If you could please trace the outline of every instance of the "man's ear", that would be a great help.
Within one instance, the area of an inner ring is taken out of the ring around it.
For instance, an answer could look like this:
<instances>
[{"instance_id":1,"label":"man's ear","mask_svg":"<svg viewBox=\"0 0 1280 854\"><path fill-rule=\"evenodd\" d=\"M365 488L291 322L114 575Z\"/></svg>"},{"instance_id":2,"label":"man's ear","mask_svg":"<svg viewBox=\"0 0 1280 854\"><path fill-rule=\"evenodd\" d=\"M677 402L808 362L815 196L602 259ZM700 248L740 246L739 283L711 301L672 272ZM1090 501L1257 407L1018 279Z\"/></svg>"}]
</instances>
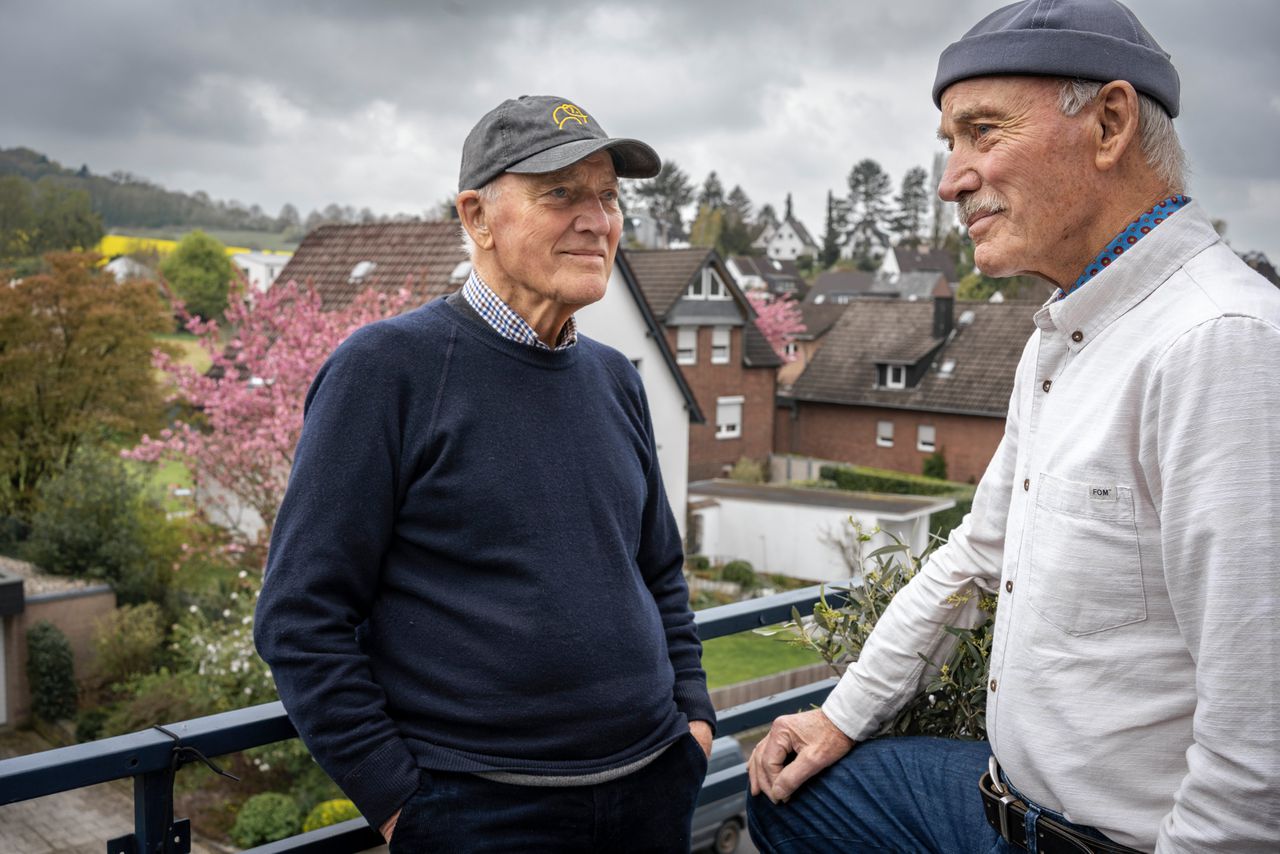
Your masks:
<instances>
[{"instance_id":1,"label":"man's ear","mask_svg":"<svg viewBox=\"0 0 1280 854\"><path fill-rule=\"evenodd\" d=\"M459 193L456 198L455 205L462 225L478 248L486 250L491 249L493 245L493 237L488 224L488 212L478 190L466 190Z\"/></svg>"},{"instance_id":2,"label":"man's ear","mask_svg":"<svg viewBox=\"0 0 1280 854\"><path fill-rule=\"evenodd\" d=\"M1097 146L1095 161L1100 171L1111 170L1121 163L1125 155L1136 143L1139 133L1139 113L1138 96L1132 84L1126 81L1112 81L1102 86L1095 101Z\"/></svg>"}]
</instances>

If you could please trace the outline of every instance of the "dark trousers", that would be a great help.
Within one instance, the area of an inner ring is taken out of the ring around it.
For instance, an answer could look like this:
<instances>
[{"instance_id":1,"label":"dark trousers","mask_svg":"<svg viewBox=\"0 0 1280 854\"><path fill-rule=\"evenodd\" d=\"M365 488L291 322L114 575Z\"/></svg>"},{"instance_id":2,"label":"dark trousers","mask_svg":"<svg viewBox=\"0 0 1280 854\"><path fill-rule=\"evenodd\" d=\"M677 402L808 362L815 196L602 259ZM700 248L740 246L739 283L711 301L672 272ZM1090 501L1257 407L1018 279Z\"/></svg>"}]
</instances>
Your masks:
<instances>
[{"instance_id":1,"label":"dark trousers","mask_svg":"<svg viewBox=\"0 0 1280 854\"><path fill-rule=\"evenodd\" d=\"M469 854L483 852L543 852L559 854L614 852L669 854L689 852L692 815L707 768L706 756L690 734L679 739L647 766L622 778L591 786L539 787L497 783L471 774L423 770L420 790L403 806L390 846L391 854Z\"/></svg>"}]
</instances>

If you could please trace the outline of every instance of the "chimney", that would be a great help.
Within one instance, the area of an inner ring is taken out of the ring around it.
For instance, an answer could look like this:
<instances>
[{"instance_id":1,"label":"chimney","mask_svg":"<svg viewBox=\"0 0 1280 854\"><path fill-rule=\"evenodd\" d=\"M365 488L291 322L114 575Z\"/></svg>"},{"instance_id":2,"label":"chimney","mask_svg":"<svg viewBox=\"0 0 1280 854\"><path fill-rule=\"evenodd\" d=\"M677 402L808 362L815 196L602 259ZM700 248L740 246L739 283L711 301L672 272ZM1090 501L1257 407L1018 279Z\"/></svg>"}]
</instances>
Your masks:
<instances>
[{"instance_id":1,"label":"chimney","mask_svg":"<svg viewBox=\"0 0 1280 854\"><path fill-rule=\"evenodd\" d=\"M933 338L938 339L945 339L951 332L954 327L954 299L951 289L944 276L939 275L937 284L931 294L934 306L933 321Z\"/></svg>"}]
</instances>

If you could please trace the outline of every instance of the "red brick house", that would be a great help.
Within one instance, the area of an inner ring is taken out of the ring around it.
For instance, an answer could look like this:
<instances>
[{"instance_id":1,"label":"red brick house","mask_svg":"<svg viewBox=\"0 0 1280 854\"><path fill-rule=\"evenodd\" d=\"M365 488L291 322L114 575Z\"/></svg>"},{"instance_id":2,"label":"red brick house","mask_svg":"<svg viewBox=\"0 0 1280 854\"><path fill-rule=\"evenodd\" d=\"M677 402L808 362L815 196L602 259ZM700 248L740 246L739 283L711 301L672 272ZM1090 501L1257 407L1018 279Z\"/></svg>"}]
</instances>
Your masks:
<instances>
[{"instance_id":1,"label":"red brick house","mask_svg":"<svg viewBox=\"0 0 1280 854\"><path fill-rule=\"evenodd\" d=\"M718 477L742 457L763 460L773 451L774 400L777 368L783 363L754 324L753 310L717 252L707 247L671 250L629 251L626 257L651 308L662 325L700 408L708 415L708 424L690 426L689 473L690 481Z\"/></svg>"},{"instance_id":2,"label":"red brick house","mask_svg":"<svg viewBox=\"0 0 1280 854\"><path fill-rule=\"evenodd\" d=\"M1038 306L1028 303L956 303L952 298L939 296L930 301L860 300L853 302L824 337L822 346L789 391L778 394L775 451L920 474L925 458L938 451L945 458L949 479L976 482L985 470L1001 438L1018 359L1033 329L1032 316Z\"/></svg>"}]
</instances>

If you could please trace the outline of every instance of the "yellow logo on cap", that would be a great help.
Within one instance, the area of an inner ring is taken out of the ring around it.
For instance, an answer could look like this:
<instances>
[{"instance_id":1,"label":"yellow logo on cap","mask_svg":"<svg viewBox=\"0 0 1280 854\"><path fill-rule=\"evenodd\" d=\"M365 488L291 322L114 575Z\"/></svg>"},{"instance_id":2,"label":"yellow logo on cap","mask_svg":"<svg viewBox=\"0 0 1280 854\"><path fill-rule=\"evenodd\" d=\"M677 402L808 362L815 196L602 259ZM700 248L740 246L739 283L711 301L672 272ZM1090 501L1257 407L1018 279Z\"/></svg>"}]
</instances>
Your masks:
<instances>
[{"instance_id":1,"label":"yellow logo on cap","mask_svg":"<svg viewBox=\"0 0 1280 854\"><path fill-rule=\"evenodd\" d=\"M563 103L556 108L553 113L553 121L556 121L558 129L563 129L566 123L573 121L581 125L586 125L589 121L589 117L581 110L576 106L570 103Z\"/></svg>"}]
</instances>

